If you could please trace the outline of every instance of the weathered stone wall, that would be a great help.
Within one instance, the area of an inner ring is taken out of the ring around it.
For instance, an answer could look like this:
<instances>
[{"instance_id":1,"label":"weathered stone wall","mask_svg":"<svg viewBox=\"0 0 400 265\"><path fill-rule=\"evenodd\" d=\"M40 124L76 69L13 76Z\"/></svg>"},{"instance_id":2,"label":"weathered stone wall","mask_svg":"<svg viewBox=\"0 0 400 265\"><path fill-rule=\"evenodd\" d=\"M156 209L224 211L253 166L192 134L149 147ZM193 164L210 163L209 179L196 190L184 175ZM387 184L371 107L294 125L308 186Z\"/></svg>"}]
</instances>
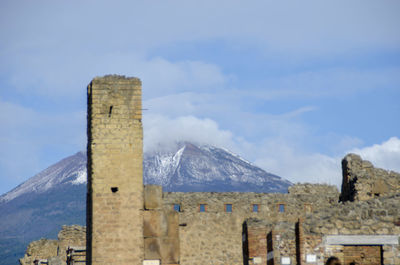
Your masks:
<instances>
[{"instance_id":1,"label":"weathered stone wall","mask_svg":"<svg viewBox=\"0 0 400 265\"><path fill-rule=\"evenodd\" d=\"M249 255L245 258L244 263L245 265L260 264L281 264L281 260L284 259L289 260L291 265L297 265L297 237L296 224L293 222L282 222L272 223L265 220L249 219L245 222L247 230L246 232L247 240L244 245L245 249L247 244L249 251Z\"/></svg>"},{"instance_id":2,"label":"weathered stone wall","mask_svg":"<svg viewBox=\"0 0 400 265\"><path fill-rule=\"evenodd\" d=\"M330 245L324 244L323 238L327 235L387 235L391 235L400 236L400 225L398 222L400 219L400 194L390 196L377 198L372 200L341 204L333 208L328 208L321 212L311 215L306 216L301 225L305 235L310 239L309 242L305 248L305 252L316 252L321 253L325 252L325 257L332 255L340 258L344 263L344 255L343 257L344 246ZM400 247L397 240L397 244L388 246L383 245L383 252L384 264L400 264Z\"/></svg>"},{"instance_id":3,"label":"weathered stone wall","mask_svg":"<svg viewBox=\"0 0 400 265\"><path fill-rule=\"evenodd\" d=\"M86 244L86 228L80 226L75 225L71 226L63 226L61 230L58 235L58 240L39 239L41 240L31 242L28 247L24 257L20 259L20 265L30 265L34 264L34 261L43 259L47 260L52 259L49 263L49 265L61 263L62 264L66 264L66 252L67 248L72 246L76 247L77 246L84 247Z\"/></svg>"},{"instance_id":4,"label":"weathered stone wall","mask_svg":"<svg viewBox=\"0 0 400 265\"><path fill-rule=\"evenodd\" d=\"M400 264L400 248L399 244L400 228L400 198L399 173L374 168L370 162L362 160L358 155L349 154L343 160L343 183L340 203L328 198L329 205L322 205L317 209L311 204L312 212L309 208L302 214L296 213L300 220L296 224L292 224L293 218L288 217L286 222L269 217L261 217L260 220L248 219L245 226L247 233L247 244L249 264L256 264L252 258L256 256L261 258L263 263L265 258L268 245L264 239L268 235L272 235L274 264L281 264L280 256L291 255L290 264L307 264L307 257L315 259L314 264L324 264L328 257L335 256L344 264L348 264L353 261L363 264L380 264L382 259L383 264ZM322 194L334 192L334 188L308 184L300 184L289 188L289 195L296 197L307 194L318 201ZM296 248L292 248L295 241ZM282 224L287 227L281 228ZM279 245L279 241L284 243Z\"/></svg>"},{"instance_id":5,"label":"weathered stone wall","mask_svg":"<svg viewBox=\"0 0 400 265\"><path fill-rule=\"evenodd\" d=\"M57 240L39 239L41 240L35 241L34 241L29 244L24 257L19 260L20 264L23 265L33 265L35 260L46 259L51 258L49 257L57 256L58 242Z\"/></svg>"},{"instance_id":6,"label":"weathered stone wall","mask_svg":"<svg viewBox=\"0 0 400 265\"><path fill-rule=\"evenodd\" d=\"M243 264L242 236L243 224L246 219L251 218L266 220L271 223L286 221L296 222L299 217L307 213L306 209L315 212L327 207L335 207L338 203L339 193L335 187L324 185L316 185L318 200L316 200L316 194L304 192L304 187L312 188L311 184L303 185L292 189L293 194L270 194L248 193L205 193L201 192L189 193L171 193L167 192L163 194L164 209L173 209L173 204L178 204L182 207L179 214L180 264L188 264L192 265L201 264ZM199 204L206 204L207 212L199 212ZM232 212L225 212L225 204L232 204ZM252 212L252 204L258 204L259 212ZM284 212L279 211L279 204L284 204Z\"/></svg>"},{"instance_id":7,"label":"weathered stone wall","mask_svg":"<svg viewBox=\"0 0 400 265\"><path fill-rule=\"evenodd\" d=\"M78 226L79 225L74 225L72 226L63 226L62 230L59 232L58 237L58 243L59 241L57 255L61 258L63 262L66 262L66 253L67 249L72 247L77 248L75 247L81 248L86 246L86 227Z\"/></svg>"},{"instance_id":8,"label":"weathered stone wall","mask_svg":"<svg viewBox=\"0 0 400 265\"><path fill-rule=\"evenodd\" d=\"M399 244L400 228L400 194L376 198L372 200L342 203L303 215L297 223L287 222L278 222L268 219L250 219L246 220L247 239L249 264L259 264L254 262L253 258L260 257L263 265L267 254L268 244L265 240L268 234L272 232L273 252L274 264L281 264L281 257L290 257L290 264L307 264L307 255L315 255L316 261L312 264L323 264L331 256L336 256L344 264L348 264L353 260L361 264L380 264L381 257L384 264L394 265L400 263L400 248ZM330 242L329 237L336 237L341 243ZM373 261L379 260L379 263Z\"/></svg>"},{"instance_id":9,"label":"weathered stone wall","mask_svg":"<svg viewBox=\"0 0 400 265\"><path fill-rule=\"evenodd\" d=\"M323 184L300 183L299 183L293 185L288 188L288 193L293 195L300 194L305 194L310 195L312 194L318 196L322 194L330 194L336 196L338 195L338 190L336 186Z\"/></svg>"},{"instance_id":10,"label":"weathered stone wall","mask_svg":"<svg viewBox=\"0 0 400 265\"><path fill-rule=\"evenodd\" d=\"M283 259L289 260L291 265L297 265L296 258L296 242L295 223L291 222L280 222L275 224L272 231L273 245L273 250L274 248L273 254L274 264L280 264Z\"/></svg>"},{"instance_id":11,"label":"weathered stone wall","mask_svg":"<svg viewBox=\"0 0 400 265\"><path fill-rule=\"evenodd\" d=\"M393 195L399 192L400 188L400 174L392 171L376 168L368 161L362 160L360 156L355 154L347 154L342 161L343 180L342 184L341 201L359 201L366 200L378 197Z\"/></svg>"},{"instance_id":12,"label":"weathered stone wall","mask_svg":"<svg viewBox=\"0 0 400 265\"><path fill-rule=\"evenodd\" d=\"M141 81L136 78L127 78L123 76L107 76L98 78L94 78L88 87L88 198L87 213L88 235L87 245L88 255L88 264L142 264L144 252L143 237L143 172L142 168L143 154L143 145L141 105Z\"/></svg>"}]
</instances>

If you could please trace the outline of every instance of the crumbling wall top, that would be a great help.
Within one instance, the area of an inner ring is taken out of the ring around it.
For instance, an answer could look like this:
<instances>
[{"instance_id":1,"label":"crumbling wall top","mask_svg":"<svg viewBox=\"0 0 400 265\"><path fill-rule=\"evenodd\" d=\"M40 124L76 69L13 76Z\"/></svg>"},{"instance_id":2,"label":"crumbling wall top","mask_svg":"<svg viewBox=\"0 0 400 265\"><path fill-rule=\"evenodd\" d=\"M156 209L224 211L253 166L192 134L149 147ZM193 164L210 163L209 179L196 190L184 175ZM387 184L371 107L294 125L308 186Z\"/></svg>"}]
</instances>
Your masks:
<instances>
[{"instance_id":1,"label":"crumbling wall top","mask_svg":"<svg viewBox=\"0 0 400 265\"><path fill-rule=\"evenodd\" d=\"M343 172L342 187L340 199L342 202L349 201L359 201L368 200L372 198L396 194L400 188L400 174L393 171L389 171L379 168L375 168L371 162L364 160L357 154L347 154L342 161L342 174Z\"/></svg>"},{"instance_id":2,"label":"crumbling wall top","mask_svg":"<svg viewBox=\"0 0 400 265\"><path fill-rule=\"evenodd\" d=\"M301 183L297 183L297 184L290 186L288 189L289 194L338 194L339 192L336 186L332 185L325 184L321 184Z\"/></svg>"}]
</instances>

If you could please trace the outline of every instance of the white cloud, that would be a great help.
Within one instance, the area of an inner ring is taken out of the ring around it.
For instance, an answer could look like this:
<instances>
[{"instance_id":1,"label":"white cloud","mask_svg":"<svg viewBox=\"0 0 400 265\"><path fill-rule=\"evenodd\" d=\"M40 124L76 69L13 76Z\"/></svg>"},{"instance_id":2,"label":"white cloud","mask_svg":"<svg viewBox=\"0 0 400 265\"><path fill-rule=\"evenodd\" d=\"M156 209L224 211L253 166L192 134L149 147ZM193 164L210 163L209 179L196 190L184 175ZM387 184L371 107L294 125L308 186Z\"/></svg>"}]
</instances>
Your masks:
<instances>
[{"instance_id":1,"label":"white cloud","mask_svg":"<svg viewBox=\"0 0 400 265\"><path fill-rule=\"evenodd\" d=\"M144 151L153 151L158 150L161 148L171 148L176 142L185 141L201 144L207 144L232 148L233 142L233 134L229 131L220 129L215 121L208 119L200 119L193 116L184 116L176 118L171 118L161 115L146 115L143 120L144 126Z\"/></svg>"},{"instance_id":2,"label":"white cloud","mask_svg":"<svg viewBox=\"0 0 400 265\"><path fill-rule=\"evenodd\" d=\"M252 151L257 153L258 157L255 161L255 164L268 171L283 177L293 182L325 183L335 185L340 185L341 179L340 160L318 153L305 153L298 145L292 144L292 139L282 138L272 138L254 146L255 150Z\"/></svg>"},{"instance_id":3,"label":"white cloud","mask_svg":"<svg viewBox=\"0 0 400 265\"><path fill-rule=\"evenodd\" d=\"M389 170L393 170L400 173L400 139L396 137L392 137L381 144L376 144L362 148L356 148L348 151L348 152L359 154L363 159L368 160L373 163L375 167L378 167Z\"/></svg>"},{"instance_id":4,"label":"white cloud","mask_svg":"<svg viewBox=\"0 0 400 265\"><path fill-rule=\"evenodd\" d=\"M227 148L250 160L267 171L281 176L295 182L300 182L327 183L335 185L340 185L341 181L340 158L336 157L332 157L317 153L304 153L302 146L298 142L306 132L304 129L287 117L292 118L294 113L299 115L304 111L313 109L308 107L279 116L274 116L268 117L273 121L267 126L272 128L276 131L267 138L260 142L250 138L244 138L237 134L233 134L231 131L220 128L216 121L209 119L202 119L192 116L183 116L175 118L170 118L164 115L157 115L145 114L144 119L144 141L145 151L159 150L161 148L165 148L174 147L174 143L180 141L189 141L200 144L209 144ZM267 129L263 128L263 132Z\"/></svg>"},{"instance_id":5,"label":"white cloud","mask_svg":"<svg viewBox=\"0 0 400 265\"><path fill-rule=\"evenodd\" d=\"M340 186L342 181L341 160L347 153L354 153L358 154L365 160L372 162L375 167L379 167L388 170L392 170L400 172L400 138L393 137L388 140L380 144L358 148L347 149L339 156L331 156L318 153L305 153L298 149L294 148L284 141L278 141L275 139L264 143L258 147L267 150L273 150L268 154L260 154L260 157L254 163L265 169L288 179L293 182L325 183ZM348 142L346 136L344 141Z\"/></svg>"}]
</instances>

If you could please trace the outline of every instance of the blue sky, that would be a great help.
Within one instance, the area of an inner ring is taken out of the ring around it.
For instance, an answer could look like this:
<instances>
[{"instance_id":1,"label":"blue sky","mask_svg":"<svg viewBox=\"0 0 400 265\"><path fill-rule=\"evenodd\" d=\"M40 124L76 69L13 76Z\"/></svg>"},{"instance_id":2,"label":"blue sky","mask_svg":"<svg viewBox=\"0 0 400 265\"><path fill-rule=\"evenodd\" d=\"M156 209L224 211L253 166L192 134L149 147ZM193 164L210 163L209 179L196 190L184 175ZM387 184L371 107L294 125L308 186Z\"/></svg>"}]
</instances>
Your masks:
<instances>
[{"instance_id":1,"label":"blue sky","mask_svg":"<svg viewBox=\"0 0 400 265\"><path fill-rule=\"evenodd\" d=\"M0 167L0 193L4 193L58 160L86 148L86 86L93 77L112 73L140 77L143 82L144 107L148 109L144 114L145 150L152 150L161 144L167 146L173 141L186 140L217 145L230 149L268 171L294 181L340 184L340 159L348 152L356 152L381 167L400 171L400 15L400 1L250 1L69 1L5 1L0 2Z\"/></svg>"}]
</instances>

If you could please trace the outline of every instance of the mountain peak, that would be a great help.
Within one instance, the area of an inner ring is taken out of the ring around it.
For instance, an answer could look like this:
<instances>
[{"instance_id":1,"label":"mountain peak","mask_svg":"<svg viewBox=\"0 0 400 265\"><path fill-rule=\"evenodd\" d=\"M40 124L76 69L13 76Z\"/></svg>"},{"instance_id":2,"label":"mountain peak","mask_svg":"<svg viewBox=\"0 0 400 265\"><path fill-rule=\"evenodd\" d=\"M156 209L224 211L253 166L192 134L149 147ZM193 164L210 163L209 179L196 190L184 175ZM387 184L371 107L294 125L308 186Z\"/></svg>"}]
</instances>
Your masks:
<instances>
[{"instance_id":1,"label":"mountain peak","mask_svg":"<svg viewBox=\"0 0 400 265\"><path fill-rule=\"evenodd\" d=\"M174 151L145 154L144 165L144 180L146 184L155 184L162 185L165 191L206 191L223 192L227 191L256 192L286 192L291 183L275 175L268 173L237 155L225 149L209 145L199 145L189 142L178 142Z\"/></svg>"},{"instance_id":2,"label":"mountain peak","mask_svg":"<svg viewBox=\"0 0 400 265\"><path fill-rule=\"evenodd\" d=\"M144 183L162 185L166 191L210 191L221 192L225 191L260 192L286 192L290 182L265 171L226 149L208 145L198 145L187 141L175 143L174 148L162 149L156 152L145 152L144 157ZM87 183L86 158L86 151L80 151L74 155L66 158L51 166L34 176L4 195L0 196L0 202L6 202L28 193L42 193L53 188L68 185L81 185Z\"/></svg>"}]
</instances>

